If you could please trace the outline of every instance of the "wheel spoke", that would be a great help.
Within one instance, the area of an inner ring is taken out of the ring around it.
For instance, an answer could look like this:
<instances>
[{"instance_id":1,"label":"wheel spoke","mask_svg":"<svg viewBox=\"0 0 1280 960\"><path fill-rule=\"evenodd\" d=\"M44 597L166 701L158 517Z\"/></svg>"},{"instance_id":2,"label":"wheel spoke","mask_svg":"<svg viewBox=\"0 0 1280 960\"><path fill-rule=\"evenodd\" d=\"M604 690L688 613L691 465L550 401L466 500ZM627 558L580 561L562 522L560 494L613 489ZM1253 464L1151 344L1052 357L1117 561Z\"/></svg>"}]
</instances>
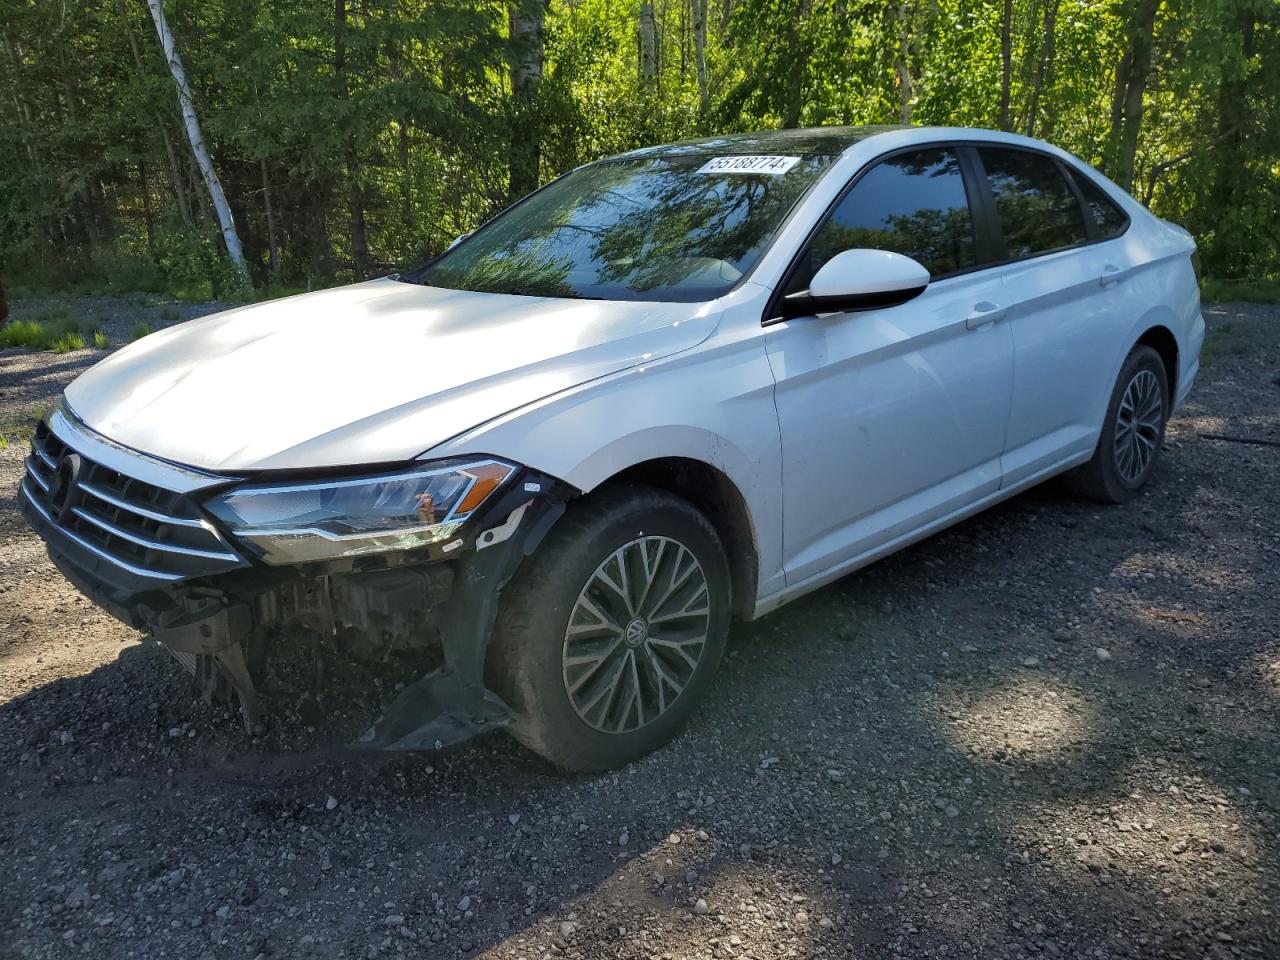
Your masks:
<instances>
[{"instance_id":1,"label":"wheel spoke","mask_svg":"<svg viewBox=\"0 0 1280 960\"><path fill-rule=\"evenodd\" d=\"M1137 372L1125 387L1114 424L1114 460L1117 471L1124 480L1131 483L1138 480L1148 469L1154 459L1164 419L1164 406L1163 393L1156 375L1148 368Z\"/></svg>"},{"instance_id":2,"label":"wheel spoke","mask_svg":"<svg viewBox=\"0 0 1280 960\"><path fill-rule=\"evenodd\" d=\"M628 733L654 722L679 698L700 665L711 622L711 601L706 577L696 556L676 540L659 536L643 536L620 547L602 561L580 593L566 627L561 666L566 691L577 716L595 729L612 734Z\"/></svg>"}]
</instances>

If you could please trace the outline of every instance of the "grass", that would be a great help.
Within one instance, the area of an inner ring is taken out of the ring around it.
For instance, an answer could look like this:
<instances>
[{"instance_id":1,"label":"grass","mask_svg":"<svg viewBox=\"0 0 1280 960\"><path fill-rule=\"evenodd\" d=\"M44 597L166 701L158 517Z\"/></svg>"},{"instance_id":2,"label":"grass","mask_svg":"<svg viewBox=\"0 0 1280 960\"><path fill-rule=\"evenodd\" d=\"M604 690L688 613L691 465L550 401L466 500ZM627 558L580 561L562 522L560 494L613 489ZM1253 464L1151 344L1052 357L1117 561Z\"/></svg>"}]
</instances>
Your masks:
<instances>
[{"instance_id":1,"label":"grass","mask_svg":"<svg viewBox=\"0 0 1280 960\"><path fill-rule=\"evenodd\" d=\"M1205 279L1201 285L1201 297L1204 301L1219 302L1280 303L1280 279Z\"/></svg>"},{"instance_id":2,"label":"grass","mask_svg":"<svg viewBox=\"0 0 1280 960\"><path fill-rule=\"evenodd\" d=\"M46 415L47 409L38 408L11 420L0 421L0 451L7 450L14 445L24 445L28 443L38 422Z\"/></svg>"},{"instance_id":3,"label":"grass","mask_svg":"<svg viewBox=\"0 0 1280 960\"><path fill-rule=\"evenodd\" d=\"M147 336L152 332L150 326L144 322L138 322L132 328L130 334L130 342L134 342Z\"/></svg>"},{"instance_id":4,"label":"grass","mask_svg":"<svg viewBox=\"0 0 1280 960\"><path fill-rule=\"evenodd\" d=\"M101 330L75 322L67 307L55 306L36 311L32 320L12 322L0 329L0 348L15 347L31 350L46 350L61 354L85 348L90 343L99 349L107 349L110 345L109 340Z\"/></svg>"},{"instance_id":5,"label":"grass","mask_svg":"<svg viewBox=\"0 0 1280 960\"><path fill-rule=\"evenodd\" d=\"M169 323L175 322L180 319L180 311L175 305L167 305L161 309L160 314L162 320Z\"/></svg>"}]
</instances>

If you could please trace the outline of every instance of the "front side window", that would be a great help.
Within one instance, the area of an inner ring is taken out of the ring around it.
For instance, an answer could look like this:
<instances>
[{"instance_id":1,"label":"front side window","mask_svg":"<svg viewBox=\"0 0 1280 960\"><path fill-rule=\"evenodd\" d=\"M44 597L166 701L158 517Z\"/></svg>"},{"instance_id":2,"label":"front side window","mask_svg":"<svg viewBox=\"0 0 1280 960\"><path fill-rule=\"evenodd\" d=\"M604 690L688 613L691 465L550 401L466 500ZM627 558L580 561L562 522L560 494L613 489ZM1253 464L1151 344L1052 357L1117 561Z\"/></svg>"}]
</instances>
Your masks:
<instances>
[{"instance_id":1,"label":"front side window","mask_svg":"<svg viewBox=\"0 0 1280 960\"><path fill-rule=\"evenodd\" d=\"M817 270L834 256L848 249L862 248L891 251L909 256L925 266L934 278L969 268L976 264L973 225L958 157L952 148L928 148L899 154L881 161L860 177L811 240L787 292L806 289Z\"/></svg>"},{"instance_id":2,"label":"front side window","mask_svg":"<svg viewBox=\"0 0 1280 960\"><path fill-rule=\"evenodd\" d=\"M1074 193L1052 158L1030 151L981 146L979 152L993 196L1009 259L1015 260L1084 243L1087 239L1084 217Z\"/></svg>"},{"instance_id":3,"label":"front side window","mask_svg":"<svg viewBox=\"0 0 1280 960\"><path fill-rule=\"evenodd\" d=\"M599 162L574 171L493 220L462 243L421 270L403 275L402 279L450 289L571 298L694 302L713 299L726 293L754 266L800 196L832 165L832 156L764 157L713 157L706 155L669 155Z\"/></svg>"}]
</instances>

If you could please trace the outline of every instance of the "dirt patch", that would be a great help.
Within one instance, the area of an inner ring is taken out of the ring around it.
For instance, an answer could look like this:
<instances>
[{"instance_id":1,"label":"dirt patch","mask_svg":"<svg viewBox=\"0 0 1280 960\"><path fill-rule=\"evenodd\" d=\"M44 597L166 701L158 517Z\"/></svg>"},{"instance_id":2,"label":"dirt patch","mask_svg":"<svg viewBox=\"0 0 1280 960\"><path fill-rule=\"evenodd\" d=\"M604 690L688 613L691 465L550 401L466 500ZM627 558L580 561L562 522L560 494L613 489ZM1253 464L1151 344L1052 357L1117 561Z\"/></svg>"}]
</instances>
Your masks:
<instances>
[{"instance_id":1,"label":"dirt patch","mask_svg":"<svg viewBox=\"0 0 1280 960\"><path fill-rule=\"evenodd\" d=\"M0 956L191 957L788 957L1280 957L1280 449L1203 440L1204 431L1280 439L1280 309L1228 304L1205 311L1215 337L1197 391L1172 427L1153 489L1126 508L1099 508L1043 487L734 632L722 675L689 728L671 747L615 775L566 778L497 735L436 755L353 758L328 750L303 726L246 742L229 712L200 703L177 665L77 597L14 514L22 449L0 450L0 854ZM53 396L92 356L0 355L0 421Z\"/></svg>"}]
</instances>

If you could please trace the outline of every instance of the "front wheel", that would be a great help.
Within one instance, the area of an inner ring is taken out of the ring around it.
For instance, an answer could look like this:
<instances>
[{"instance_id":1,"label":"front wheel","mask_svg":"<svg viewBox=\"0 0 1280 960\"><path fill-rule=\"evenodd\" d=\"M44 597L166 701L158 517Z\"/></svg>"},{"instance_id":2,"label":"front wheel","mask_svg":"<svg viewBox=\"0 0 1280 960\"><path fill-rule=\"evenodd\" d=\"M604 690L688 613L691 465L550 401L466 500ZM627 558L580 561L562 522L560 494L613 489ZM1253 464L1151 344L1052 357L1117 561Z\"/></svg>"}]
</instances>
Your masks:
<instances>
[{"instance_id":1,"label":"front wheel","mask_svg":"<svg viewBox=\"0 0 1280 960\"><path fill-rule=\"evenodd\" d=\"M654 488L629 487L601 492L570 508L533 557L524 563L504 593L489 658L489 685L513 707L517 717L509 732L531 749L567 769L592 772L621 766L664 745L679 731L703 695L721 659L729 622L729 570L721 543L710 523L687 502Z\"/></svg>"},{"instance_id":2,"label":"front wheel","mask_svg":"<svg viewBox=\"0 0 1280 960\"><path fill-rule=\"evenodd\" d=\"M1139 493L1153 474L1162 444L1170 406L1168 380L1162 359L1153 348L1140 344L1130 352L1113 389L1103 429L1092 460L1066 475L1067 483L1079 493L1101 502L1117 504L1127 502Z\"/></svg>"}]
</instances>

